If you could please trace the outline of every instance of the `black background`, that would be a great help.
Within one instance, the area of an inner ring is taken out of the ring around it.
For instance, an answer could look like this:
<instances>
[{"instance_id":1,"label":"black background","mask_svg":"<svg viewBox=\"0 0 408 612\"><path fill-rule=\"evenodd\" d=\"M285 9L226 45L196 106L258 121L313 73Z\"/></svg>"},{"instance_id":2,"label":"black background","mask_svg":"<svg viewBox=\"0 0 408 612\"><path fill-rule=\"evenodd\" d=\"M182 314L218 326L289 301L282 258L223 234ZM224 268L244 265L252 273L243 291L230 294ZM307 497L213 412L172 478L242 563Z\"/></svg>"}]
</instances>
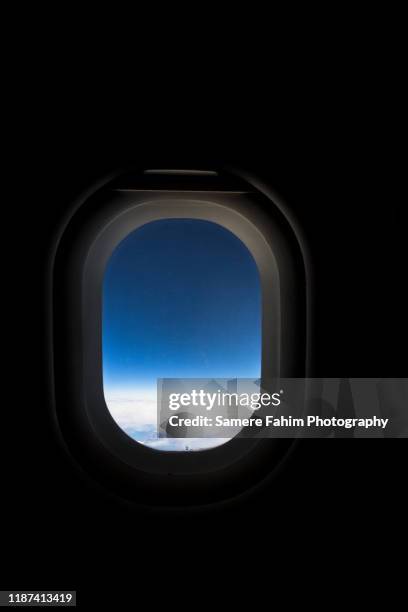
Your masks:
<instances>
[{"instance_id":1,"label":"black background","mask_svg":"<svg viewBox=\"0 0 408 612\"><path fill-rule=\"evenodd\" d=\"M7 371L3 386L7 396L2 405L4 441L2 448L3 588L76 589L83 608L94 599L118 610L142 592L151 606L161 599L190 608L207 599L216 603L215 585L220 582L232 593L251 583L258 597L263 588L280 585L282 575L311 571L318 583L327 571L333 581L357 574L370 557L374 574L386 563L375 556L384 541L401 546L406 515L406 449L401 440L305 440L267 486L225 506L186 513L137 508L121 502L91 482L70 464L56 437L50 420L46 332L47 317L46 290L50 248L60 221L81 193L106 173L130 165L145 167L191 167L233 165L252 171L278 191L303 229L310 251L314 285L313 306L313 375L323 377L406 377L406 237L402 196L395 182L403 166L390 138L397 128L371 104L371 95L342 98L341 88L323 89L310 100L312 85L282 102L279 88L267 100L254 79L246 80L227 99L209 77L201 87L199 76L195 87L181 92L172 78L158 83L157 93L146 100L147 86L139 86L131 99L126 99L118 83L104 82L97 96L89 98L79 83L56 93L53 81L37 105L34 101L17 147L16 178L11 180L11 197L3 204L3 299L11 312L3 319L4 335L10 332L10 345L4 354ZM332 570L326 559L334 552L348 559L341 570ZM194 598L188 599L186 584L197 588ZM116 105L105 104L108 90Z\"/></svg>"}]
</instances>

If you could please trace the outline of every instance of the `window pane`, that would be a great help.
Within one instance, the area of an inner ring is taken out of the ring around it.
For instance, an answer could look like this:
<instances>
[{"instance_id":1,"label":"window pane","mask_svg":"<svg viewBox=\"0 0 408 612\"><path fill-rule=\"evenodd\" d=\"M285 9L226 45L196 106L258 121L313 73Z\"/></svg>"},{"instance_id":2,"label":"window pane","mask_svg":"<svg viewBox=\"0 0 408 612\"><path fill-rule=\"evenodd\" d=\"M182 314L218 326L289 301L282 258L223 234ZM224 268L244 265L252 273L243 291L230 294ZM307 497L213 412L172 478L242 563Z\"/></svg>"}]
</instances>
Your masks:
<instances>
[{"instance_id":1,"label":"window pane","mask_svg":"<svg viewBox=\"0 0 408 612\"><path fill-rule=\"evenodd\" d=\"M246 246L231 232L216 223L189 219L164 219L146 224L129 234L115 249L106 268L103 291L103 370L105 399L112 416L121 428L134 439L159 450L200 450L224 443L226 439L157 439L156 406L156 378L211 378L260 377L261 361L261 291L257 266Z\"/></svg>"}]
</instances>

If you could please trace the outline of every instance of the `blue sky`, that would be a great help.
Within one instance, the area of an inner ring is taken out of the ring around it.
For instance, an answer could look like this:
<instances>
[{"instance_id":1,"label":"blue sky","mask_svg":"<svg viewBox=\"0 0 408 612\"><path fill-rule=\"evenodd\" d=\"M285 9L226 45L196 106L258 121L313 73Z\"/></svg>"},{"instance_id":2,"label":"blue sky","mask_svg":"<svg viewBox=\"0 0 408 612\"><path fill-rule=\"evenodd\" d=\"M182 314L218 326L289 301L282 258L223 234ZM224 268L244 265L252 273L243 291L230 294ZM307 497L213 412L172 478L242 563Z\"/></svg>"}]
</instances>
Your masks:
<instances>
[{"instance_id":1,"label":"blue sky","mask_svg":"<svg viewBox=\"0 0 408 612\"><path fill-rule=\"evenodd\" d=\"M117 246L108 263L105 273L103 291L103 363L104 389L109 409L119 425L137 439L146 439L146 430L155 426L155 395L157 378L192 377L208 378L245 377L259 377L261 356L261 292L257 266L244 244L233 234L221 226L207 221L183 219L170 219L149 223L131 233Z\"/></svg>"},{"instance_id":2,"label":"blue sky","mask_svg":"<svg viewBox=\"0 0 408 612\"><path fill-rule=\"evenodd\" d=\"M105 388L151 388L159 377L255 377L260 375L260 343L261 311L259 278L256 265L250 253L240 240L223 227L206 221L179 219L152 222L133 232L119 244L108 263L104 280L103 309L103 359Z\"/></svg>"}]
</instances>

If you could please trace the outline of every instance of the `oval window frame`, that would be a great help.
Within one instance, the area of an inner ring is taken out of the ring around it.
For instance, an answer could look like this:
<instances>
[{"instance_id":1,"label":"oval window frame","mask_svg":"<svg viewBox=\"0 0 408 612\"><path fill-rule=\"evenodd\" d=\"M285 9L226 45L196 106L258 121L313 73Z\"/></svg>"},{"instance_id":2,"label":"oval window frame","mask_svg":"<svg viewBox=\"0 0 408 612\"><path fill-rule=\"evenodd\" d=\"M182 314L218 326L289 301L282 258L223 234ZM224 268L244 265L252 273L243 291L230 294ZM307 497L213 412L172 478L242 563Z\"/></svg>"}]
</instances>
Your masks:
<instances>
[{"instance_id":1,"label":"oval window frame","mask_svg":"<svg viewBox=\"0 0 408 612\"><path fill-rule=\"evenodd\" d=\"M54 262L54 322L55 406L58 424L72 454L98 479L127 498L143 497L158 503L187 505L219 500L253 486L274 469L293 444L292 440L270 440L235 438L216 448L194 452L160 453L129 438L114 421L104 401L102 370L102 288L105 266L116 245L128 234L147 222L165 218L197 218L218 223L231 231L247 246L258 266L262 291L262 383L264 388L272 387L278 376L305 376L307 351L306 267L302 250L290 223L271 200L247 183L215 190L212 185L180 188L180 183L164 188L151 189L135 180L133 185L120 178L90 196L71 218L60 240ZM296 350L292 341L297 339Z\"/></svg>"}]
</instances>

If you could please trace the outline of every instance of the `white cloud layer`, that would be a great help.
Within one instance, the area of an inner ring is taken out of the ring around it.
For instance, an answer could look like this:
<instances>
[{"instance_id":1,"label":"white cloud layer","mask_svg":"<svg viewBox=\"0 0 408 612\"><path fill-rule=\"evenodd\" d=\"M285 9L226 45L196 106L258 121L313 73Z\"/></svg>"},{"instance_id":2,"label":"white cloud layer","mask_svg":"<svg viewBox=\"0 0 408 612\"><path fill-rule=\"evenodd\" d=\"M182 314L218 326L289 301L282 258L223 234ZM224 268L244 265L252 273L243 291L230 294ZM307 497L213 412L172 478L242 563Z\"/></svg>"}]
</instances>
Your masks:
<instances>
[{"instance_id":1,"label":"white cloud layer","mask_svg":"<svg viewBox=\"0 0 408 612\"><path fill-rule=\"evenodd\" d=\"M142 443L157 450L166 451L193 451L209 449L219 446L230 440L227 438L162 438L162 439L142 441Z\"/></svg>"},{"instance_id":2,"label":"white cloud layer","mask_svg":"<svg viewBox=\"0 0 408 612\"><path fill-rule=\"evenodd\" d=\"M107 406L114 420L124 429L132 428L139 429L154 424L156 427L157 419L157 397L155 391L145 391L142 396L139 391L133 393L130 391L107 396L105 398Z\"/></svg>"},{"instance_id":3,"label":"white cloud layer","mask_svg":"<svg viewBox=\"0 0 408 612\"><path fill-rule=\"evenodd\" d=\"M139 391L133 391L113 392L106 395L105 400L110 413L115 421L129 436L145 445L160 451L182 451L189 450L194 451L208 449L218 446L226 442L229 438L155 438L154 435L157 431L157 396L155 390Z\"/></svg>"}]
</instances>

